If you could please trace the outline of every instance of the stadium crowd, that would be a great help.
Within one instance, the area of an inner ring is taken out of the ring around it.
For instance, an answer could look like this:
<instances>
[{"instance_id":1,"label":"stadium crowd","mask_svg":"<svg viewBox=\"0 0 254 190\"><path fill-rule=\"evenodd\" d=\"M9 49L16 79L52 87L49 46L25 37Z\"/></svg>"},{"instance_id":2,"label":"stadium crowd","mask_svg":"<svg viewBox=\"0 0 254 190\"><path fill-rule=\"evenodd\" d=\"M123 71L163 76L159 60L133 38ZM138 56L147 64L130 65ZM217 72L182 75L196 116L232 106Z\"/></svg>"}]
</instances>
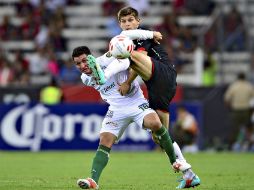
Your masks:
<instances>
[{"instance_id":1,"label":"stadium crowd","mask_svg":"<svg viewBox=\"0 0 254 190\"><path fill-rule=\"evenodd\" d=\"M78 72L70 63L70 56L62 56L64 53L69 55L68 40L62 34L63 29L67 27L66 20L67 16L63 10L68 6L85 4L85 1L65 0L21 0L8 6L15 6L15 17L20 19L20 22L12 23L13 18L7 14L3 16L0 25L0 38L1 42L0 46L1 50L0 59L0 86L13 85L48 84L50 81L50 77L56 78L60 85L65 84L75 84L80 82ZM175 0L173 1L162 1L171 11L162 15L162 22L153 26L149 26L150 29L160 31L164 37L162 43L166 47L171 60L175 63L178 72L181 72L181 66L187 62L181 55L184 53L192 53L198 44L197 34L192 26L188 26L180 25L178 21L179 16L194 15L192 16L203 15L211 15L216 4L212 1L208 0L203 1L201 7L198 0ZM111 31L109 36L104 37L109 38L119 33L118 24L116 18L116 13L119 8L128 5L136 6L143 16L149 15L149 10L153 5L154 2L146 0L138 1L134 3L130 0L122 1L106 0L99 3L103 11L102 15L108 18L109 22L104 25ZM225 49L229 51L238 51L245 50L244 38L245 37L243 21L237 9L233 8L224 19L225 23L226 42ZM218 41L216 33L217 28L215 22L205 35L205 46L206 52L213 52L218 50L217 41ZM4 47L6 42L19 42L24 43L27 41L34 41L35 47L31 50L18 49L18 48L5 51ZM211 66L209 57L203 64ZM15 54L10 59L9 53Z\"/></svg>"}]
</instances>

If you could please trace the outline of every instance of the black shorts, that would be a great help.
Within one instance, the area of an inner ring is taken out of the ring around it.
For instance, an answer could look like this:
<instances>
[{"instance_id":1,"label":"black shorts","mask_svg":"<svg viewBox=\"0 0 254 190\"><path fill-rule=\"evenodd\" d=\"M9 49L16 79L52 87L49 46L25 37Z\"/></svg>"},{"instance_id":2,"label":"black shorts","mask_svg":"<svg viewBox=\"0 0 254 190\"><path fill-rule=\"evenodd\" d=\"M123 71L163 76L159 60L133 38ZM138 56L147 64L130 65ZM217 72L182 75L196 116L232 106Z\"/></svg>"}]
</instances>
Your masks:
<instances>
[{"instance_id":1,"label":"black shorts","mask_svg":"<svg viewBox=\"0 0 254 190\"><path fill-rule=\"evenodd\" d=\"M160 110L168 112L170 103L176 92L176 87L177 85L176 80L177 74L172 64L167 63L163 63L159 61L152 58L151 59L151 60L153 64L153 70L151 78L147 81L145 81L147 87L148 93L149 104L152 109L156 110Z\"/></svg>"}]
</instances>

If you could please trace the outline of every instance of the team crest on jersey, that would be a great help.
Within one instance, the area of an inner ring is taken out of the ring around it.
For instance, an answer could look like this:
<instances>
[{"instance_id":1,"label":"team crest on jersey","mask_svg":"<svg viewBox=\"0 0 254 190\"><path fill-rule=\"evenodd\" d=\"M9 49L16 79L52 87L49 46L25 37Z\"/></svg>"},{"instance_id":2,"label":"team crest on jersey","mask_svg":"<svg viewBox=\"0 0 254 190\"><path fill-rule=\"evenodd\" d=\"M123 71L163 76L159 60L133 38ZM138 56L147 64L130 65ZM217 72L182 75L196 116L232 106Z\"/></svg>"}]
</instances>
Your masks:
<instances>
[{"instance_id":1,"label":"team crest on jersey","mask_svg":"<svg viewBox=\"0 0 254 190\"><path fill-rule=\"evenodd\" d=\"M113 117L113 114L114 112L110 110L109 109L106 115L106 117L111 118Z\"/></svg>"}]
</instances>

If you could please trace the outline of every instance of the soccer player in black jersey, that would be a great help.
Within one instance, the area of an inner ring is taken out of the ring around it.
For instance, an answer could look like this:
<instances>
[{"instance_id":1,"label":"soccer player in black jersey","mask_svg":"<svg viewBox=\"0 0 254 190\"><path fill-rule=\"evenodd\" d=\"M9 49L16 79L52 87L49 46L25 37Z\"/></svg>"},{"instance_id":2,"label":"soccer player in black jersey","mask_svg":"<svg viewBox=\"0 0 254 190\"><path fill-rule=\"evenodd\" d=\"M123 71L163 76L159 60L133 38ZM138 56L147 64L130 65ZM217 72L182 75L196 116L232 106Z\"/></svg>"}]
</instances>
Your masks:
<instances>
[{"instance_id":1,"label":"soccer player in black jersey","mask_svg":"<svg viewBox=\"0 0 254 190\"><path fill-rule=\"evenodd\" d=\"M160 44L156 43L153 39L151 40L134 40L135 47L135 51L131 52L131 64L130 66L132 70L130 75L126 82L122 83L119 89L122 95L125 95L128 91L133 80L139 75L143 80L147 86L149 103L150 107L154 109L157 113L163 125L168 128L169 124L169 105L176 92L176 85L177 87L176 78L177 74L173 64L170 61L167 54ZM119 24L122 30L129 30L138 29L140 24L140 19L137 10L131 7L123 7L118 13L118 18ZM189 170L185 171L182 179L177 189L187 188L196 186L200 184L200 179L191 169L187 169ZM176 155L180 160L185 160L178 145L175 141L173 144ZM156 142L156 137L154 134L153 138Z\"/></svg>"}]
</instances>

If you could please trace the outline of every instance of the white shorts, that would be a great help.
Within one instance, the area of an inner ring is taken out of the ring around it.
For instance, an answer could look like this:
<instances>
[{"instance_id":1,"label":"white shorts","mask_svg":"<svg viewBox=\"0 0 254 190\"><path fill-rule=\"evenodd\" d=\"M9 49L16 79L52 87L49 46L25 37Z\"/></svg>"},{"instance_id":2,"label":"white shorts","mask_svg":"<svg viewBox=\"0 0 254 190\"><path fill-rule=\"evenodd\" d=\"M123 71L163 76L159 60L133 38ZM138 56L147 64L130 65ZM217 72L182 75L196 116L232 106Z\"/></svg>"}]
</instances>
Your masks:
<instances>
[{"instance_id":1,"label":"white shorts","mask_svg":"<svg viewBox=\"0 0 254 190\"><path fill-rule=\"evenodd\" d=\"M133 122L134 122L141 128L143 128L143 121L144 117L150 113L156 113L153 109L149 108L149 105L147 101L143 101L136 105L111 109L109 107L109 109L102 123L102 129L101 127L100 133L108 132L116 136L117 138L116 143L117 143L127 127Z\"/></svg>"}]
</instances>

